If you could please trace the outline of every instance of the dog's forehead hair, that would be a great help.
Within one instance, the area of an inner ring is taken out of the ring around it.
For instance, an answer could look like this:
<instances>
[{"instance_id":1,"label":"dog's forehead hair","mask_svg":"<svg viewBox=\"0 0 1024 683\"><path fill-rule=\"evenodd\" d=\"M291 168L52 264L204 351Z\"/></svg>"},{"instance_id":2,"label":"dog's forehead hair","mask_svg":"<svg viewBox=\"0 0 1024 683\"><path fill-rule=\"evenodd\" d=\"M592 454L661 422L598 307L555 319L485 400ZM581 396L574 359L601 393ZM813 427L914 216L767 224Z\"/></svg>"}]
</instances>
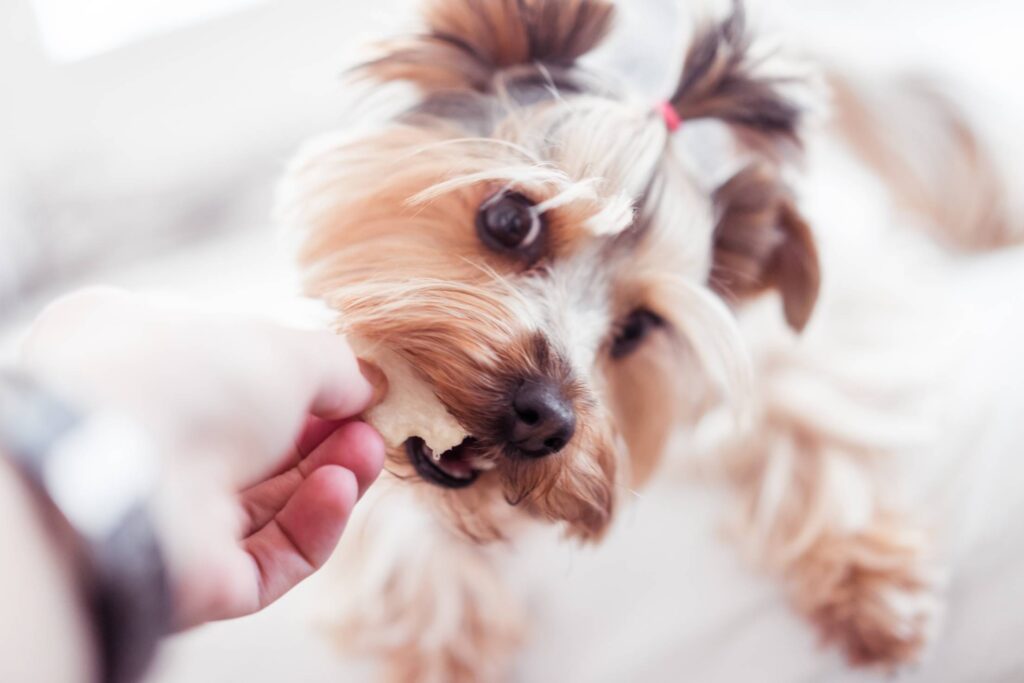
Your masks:
<instances>
[{"instance_id":1,"label":"dog's forehead hair","mask_svg":"<svg viewBox=\"0 0 1024 683\"><path fill-rule=\"evenodd\" d=\"M563 358L579 377L588 377L592 371L601 345L611 327L613 315L611 300L612 281L610 272L603 264L601 243L594 242L563 259L551 263L542 269L520 277L516 285L529 303L528 310L531 326L544 335L551 349Z\"/></svg>"}]
</instances>

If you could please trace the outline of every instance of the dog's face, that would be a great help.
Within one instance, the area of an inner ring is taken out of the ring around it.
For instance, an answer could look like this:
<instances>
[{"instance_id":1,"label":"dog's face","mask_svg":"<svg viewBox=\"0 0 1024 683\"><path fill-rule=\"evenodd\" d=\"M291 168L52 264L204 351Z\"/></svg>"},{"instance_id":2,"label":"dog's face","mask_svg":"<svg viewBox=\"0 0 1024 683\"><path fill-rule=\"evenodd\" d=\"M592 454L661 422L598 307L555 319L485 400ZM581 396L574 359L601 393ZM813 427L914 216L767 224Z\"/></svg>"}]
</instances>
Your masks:
<instances>
[{"instance_id":1,"label":"dog's face","mask_svg":"<svg viewBox=\"0 0 1024 683\"><path fill-rule=\"evenodd\" d=\"M783 201L772 182L758 184L763 196L742 207L722 205L729 192L704 193L667 150L668 129L650 109L587 93L571 69L518 68L493 58L485 90L465 78L481 78L480 54L465 15L454 14L466 38L437 27L451 6L516 15L496 24L537 31L546 7L561 21L564 45L590 34L596 42L610 16L600 2L465 3L452 1L435 5L432 19L440 44L413 45L432 58L415 64L401 46L367 68L381 80L398 77L417 81L429 94L413 111L361 138L320 143L294 165L286 210L308 231L302 252L311 292L338 310L341 330L395 351L415 366L471 437L438 459L416 438L389 454L389 471L418 483L464 532L481 539L504 536L516 510L566 524L578 537L595 538L608 524L616 496L650 474L669 432L680 420L742 381L743 351L729 311L708 279L724 260L731 293L779 284L765 276L783 241L776 237L733 240L765 222L779 223ZM740 227L726 235L720 224L730 210ZM454 82L437 88L439 73ZM517 13L538 7L532 18Z\"/></svg>"}]
</instances>

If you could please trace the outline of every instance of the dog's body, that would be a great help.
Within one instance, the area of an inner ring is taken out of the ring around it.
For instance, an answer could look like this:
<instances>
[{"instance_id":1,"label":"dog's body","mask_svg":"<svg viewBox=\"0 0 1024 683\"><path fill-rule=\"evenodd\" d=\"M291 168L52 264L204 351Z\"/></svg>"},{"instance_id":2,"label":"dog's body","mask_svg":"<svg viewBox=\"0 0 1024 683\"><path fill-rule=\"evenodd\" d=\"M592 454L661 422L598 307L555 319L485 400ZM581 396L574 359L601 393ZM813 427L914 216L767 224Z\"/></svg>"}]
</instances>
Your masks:
<instances>
[{"instance_id":1,"label":"dog's body","mask_svg":"<svg viewBox=\"0 0 1024 683\"><path fill-rule=\"evenodd\" d=\"M779 577L793 603L856 663L896 666L917 659L940 614L939 570L916 511L905 506L890 471L902 452L927 445L936 372L951 355L938 325L935 279L948 255L937 243L988 249L1020 239L1021 218L994 162L959 109L926 86L900 87L899 98L870 98L848 80L830 76L837 114L808 125L820 83L780 66L748 40L740 12L694 36L676 92L662 105L632 102L575 64L609 28L613 11L600 0L434 0L425 34L388 46L384 56L359 71L374 82L411 81L421 94L414 106L363 135L319 141L295 163L284 196L286 218L304 231L309 291L340 311L340 329L390 349L414 364L472 438L432 462L415 443L390 453L390 479L378 485L364 533L354 532L345 642L382 656L397 681L499 681L528 627L528 615L504 569L518 539L540 523L558 523L572 538L599 540L628 491L644 486L665 456L697 458L715 480L729 486L739 503L730 527L749 558ZM922 127L930 132L928 147L912 141ZM932 331L935 344L915 346Z\"/></svg>"}]
</instances>

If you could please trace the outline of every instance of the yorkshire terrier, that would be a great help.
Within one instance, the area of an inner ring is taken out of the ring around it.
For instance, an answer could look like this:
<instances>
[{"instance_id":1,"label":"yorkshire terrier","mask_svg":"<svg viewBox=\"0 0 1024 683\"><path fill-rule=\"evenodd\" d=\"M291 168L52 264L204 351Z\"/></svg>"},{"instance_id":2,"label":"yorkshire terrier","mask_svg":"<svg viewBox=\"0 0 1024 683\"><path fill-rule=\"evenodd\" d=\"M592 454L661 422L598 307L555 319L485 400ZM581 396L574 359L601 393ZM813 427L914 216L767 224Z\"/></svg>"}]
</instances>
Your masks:
<instances>
[{"instance_id":1,"label":"yorkshire terrier","mask_svg":"<svg viewBox=\"0 0 1024 683\"><path fill-rule=\"evenodd\" d=\"M644 486L665 457L701 453L736 496L736 540L749 558L778 578L793 605L854 663L890 668L917 660L936 626L942 603L938 570L924 529L891 491L884 466L901 448L884 428L899 417L899 400L857 356L857 333L878 323L875 292L904 250L882 246L899 227L843 197L850 175L872 177L887 201L931 232L926 242L984 249L1017 240L1002 200L1002 181L957 105L923 80L864 93L852 78L787 61L751 36L741 7L694 30L673 92L661 103L641 102L580 62L611 30L615 7L605 0L427 0L424 32L384 44L381 55L355 69L357 78L384 88L400 82L413 85L416 99L387 117L375 112L368 128L316 140L293 163L282 191L283 219L301 235L300 257L310 292L338 312L338 331L399 356L412 367L469 437L442 454L415 437L392 449L368 519L374 533L351 533L361 547L345 554L358 583L347 583L346 641L383 659L393 681L500 681L528 626L526 610L502 574L502 554L515 551L513 541L538 523L558 524L569 538L598 541L624 503L622 492ZM927 151L898 126L932 131ZM943 170L926 161L941 152Z\"/></svg>"}]
</instances>

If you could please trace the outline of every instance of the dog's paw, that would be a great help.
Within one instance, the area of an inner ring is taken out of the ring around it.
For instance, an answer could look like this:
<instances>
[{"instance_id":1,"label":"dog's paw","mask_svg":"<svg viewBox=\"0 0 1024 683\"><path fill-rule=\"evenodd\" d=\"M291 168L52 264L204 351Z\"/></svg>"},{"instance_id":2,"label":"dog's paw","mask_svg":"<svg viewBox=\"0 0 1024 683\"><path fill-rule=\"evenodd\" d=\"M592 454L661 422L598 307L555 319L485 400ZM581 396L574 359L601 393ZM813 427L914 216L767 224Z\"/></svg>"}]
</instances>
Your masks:
<instances>
[{"instance_id":1,"label":"dog's paw","mask_svg":"<svg viewBox=\"0 0 1024 683\"><path fill-rule=\"evenodd\" d=\"M850 664L891 669L918 662L935 629L942 610L942 602L930 586L920 584L920 577L897 570L879 574L859 567L852 567L849 576L837 586L832 598L817 608L811 617L818 623L826 642L835 642L843 650Z\"/></svg>"},{"instance_id":2,"label":"dog's paw","mask_svg":"<svg viewBox=\"0 0 1024 683\"><path fill-rule=\"evenodd\" d=\"M939 588L939 572L925 560L924 544L908 530L889 527L879 527L853 537L828 539L813 552L798 590L804 591L802 598L798 598L809 617L817 624L825 641L838 646L852 665L894 670L918 662L938 628L943 609Z\"/></svg>"}]
</instances>

